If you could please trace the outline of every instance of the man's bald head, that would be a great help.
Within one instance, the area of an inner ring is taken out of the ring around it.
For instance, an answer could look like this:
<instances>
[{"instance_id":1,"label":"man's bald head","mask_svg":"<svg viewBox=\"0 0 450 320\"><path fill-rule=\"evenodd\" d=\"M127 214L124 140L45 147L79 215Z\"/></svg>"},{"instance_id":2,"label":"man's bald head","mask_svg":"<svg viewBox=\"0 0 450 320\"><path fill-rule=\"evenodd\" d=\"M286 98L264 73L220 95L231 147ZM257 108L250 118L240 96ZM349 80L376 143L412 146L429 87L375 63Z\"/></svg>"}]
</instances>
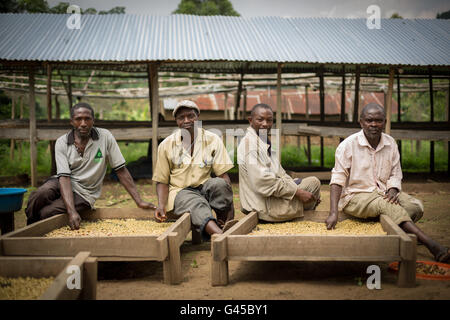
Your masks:
<instances>
[{"instance_id":1,"label":"man's bald head","mask_svg":"<svg viewBox=\"0 0 450 320\"><path fill-rule=\"evenodd\" d=\"M361 109L360 119L366 118L366 115L371 111L380 111L383 115L385 119L386 117L385 109L380 105L376 103L370 103L365 106L364 106L362 110Z\"/></svg>"}]
</instances>

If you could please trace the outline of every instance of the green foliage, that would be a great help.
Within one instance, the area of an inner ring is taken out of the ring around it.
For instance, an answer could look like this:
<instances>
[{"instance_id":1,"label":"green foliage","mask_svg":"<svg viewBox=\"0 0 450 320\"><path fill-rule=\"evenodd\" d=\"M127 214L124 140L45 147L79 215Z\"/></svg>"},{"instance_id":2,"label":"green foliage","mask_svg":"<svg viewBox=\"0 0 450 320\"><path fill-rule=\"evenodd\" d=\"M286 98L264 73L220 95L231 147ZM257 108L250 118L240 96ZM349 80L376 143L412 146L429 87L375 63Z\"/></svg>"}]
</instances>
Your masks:
<instances>
[{"instance_id":1,"label":"green foliage","mask_svg":"<svg viewBox=\"0 0 450 320\"><path fill-rule=\"evenodd\" d=\"M390 18L391 19L402 19L404 18L397 13L393 13Z\"/></svg>"},{"instance_id":2,"label":"green foliage","mask_svg":"<svg viewBox=\"0 0 450 320\"><path fill-rule=\"evenodd\" d=\"M450 10L446 11L442 13L438 13L436 17L438 19L450 19Z\"/></svg>"},{"instance_id":3,"label":"green foliage","mask_svg":"<svg viewBox=\"0 0 450 320\"><path fill-rule=\"evenodd\" d=\"M0 3L0 13L5 13L9 12L14 13L28 12L29 13L46 13L63 14L67 13L67 9L71 4L67 2L61 2L51 8L46 0L2 0ZM124 14L126 7L117 6L109 10L105 10L98 12L98 14ZM81 9L82 14L97 14L97 11L95 8L89 8L85 10Z\"/></svg>"},{"instance_id":4,"label":"green foliage","mask_svg":"<svg viewBox=\"0 0 450 320\"><path fill-rule=\"evenodd\" d=\"M227 16L240 16L240 14L234 10L233 6L229 0L181 0L177 8L173 13L176 14L186 14L206 16L218 15Z\"/></svg>"}]
</instances>

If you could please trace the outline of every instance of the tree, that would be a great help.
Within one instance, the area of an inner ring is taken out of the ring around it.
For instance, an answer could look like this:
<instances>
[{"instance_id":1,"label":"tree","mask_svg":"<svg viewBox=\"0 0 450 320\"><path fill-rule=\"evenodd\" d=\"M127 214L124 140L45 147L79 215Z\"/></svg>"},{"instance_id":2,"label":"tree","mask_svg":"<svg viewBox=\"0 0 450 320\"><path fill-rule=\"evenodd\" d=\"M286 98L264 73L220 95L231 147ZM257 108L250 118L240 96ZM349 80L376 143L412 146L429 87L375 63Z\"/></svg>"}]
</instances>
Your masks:
<instances>
[{"instance_id":1,"label":"tree","mask_svg":"<svg viewBox=\"0 0 450 320\"><path fill-rule=\"evenodd\" d=\"M17 1L13 0L4 0L0 2L0 13L15 13L19 12L18 5Z\"/></svg>"},{"instance_id":2,"label":"tree","mask_svg":"<svg viewBox=\"0 0 450 320\"><path fill-rule=\"evenodd\" d=\"M60 2L55 6L49 9L50 13L63 14L67 13L67 8L71 5L67 2Z\"/></svg>"},{"instance_id":3,"label":"tree","mask_svg":"<svg viewBox=\"0 0 450 320\"><path fill-rule=\"evenodd\" d=\"M107 11L101 11L97 14L125 14L125 7L123 7L117 6L119 7L115 7Z\"/></svg>"},{"instance_id":4,"label":"tree","mask_svg":"<svg viewBox=\"0 0 450 320\"><path fill-rule=\"evenodd\" d=\"M393 13L390 18L391 19L402 19L404 18L397 13Z\"/></svg>"},{"instance_id":5,"label":"tree","mask_svg":"<svg viewBox=\"0 0 450 320\"><path fill-rule=\"evenodd\" d=\"M450 10L447 11L442 13L438 13L436 17L438 19L450 19Z\"/></svg>"},{"instance_id":6,"label":"tree","mask_svg":"<svg viewBox=\"0 0 450 320\"><path fill-rule=\"evenodd\" d=\"M173 13L176 14L186 14L208 16L212 15L233 16L240 16L240 14L234 10L233 6L229 0L181 0L177 8Z\"/></svg>"},{"instance_id":7,"label":"tree","mask_svg":"<svg viewBox=\"0 0 450 320\"><path fill-rule=\"evenodd\" d=\"M19 12L38 13L48 13L50 9L46 0L19 0L18 3L18 10Z\"/></svg>"}]
</instances>

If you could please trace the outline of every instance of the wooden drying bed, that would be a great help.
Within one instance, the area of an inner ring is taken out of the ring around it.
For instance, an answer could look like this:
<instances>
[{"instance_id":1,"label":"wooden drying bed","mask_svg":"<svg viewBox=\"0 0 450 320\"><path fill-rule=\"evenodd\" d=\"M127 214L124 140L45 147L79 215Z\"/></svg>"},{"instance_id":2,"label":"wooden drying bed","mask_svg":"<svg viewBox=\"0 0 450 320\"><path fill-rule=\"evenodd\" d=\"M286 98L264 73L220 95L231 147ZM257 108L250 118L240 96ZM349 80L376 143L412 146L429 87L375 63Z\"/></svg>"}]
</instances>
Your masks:
<instances>
[{"instance_id":1,"label":"wooden drying bed","mask_svg":"<svg viewBox=\"0 0 450 320\"><path fill-rule=\"evenodd\" d=\"M60 214L38 222L3 236L1 240L2 251L4 256L73 256L81 251L90 251L92 256L97 257L99 261L163 261L164 282L170 284L177 284L182 282L180 248L191 228L190 214L186 213L159 235L142 235L91 237L93 236L79 237L51 238L44 237L45 234L68 224L68 214ZM137 208L100 208L81 213L82 220L112 219L129 219L127 218L154 220L154 211Z\"/></svg>"},{"instance_id":2,"label":"wooden drying bed","mask_svg":"<svg viewBox=\"0 0 450 320\"><path fill-rule=\"evenodd\" d=\"M383 229L388 235L326 235L248 235L258 223L257 212L252 212L223 234L213 237L211 243L212 259L211 268L211 282L213 286L228 285L228 261L232 260L245 261L354 261L371 262L384 261L388 262L395 261L400 261L398 279L398 287L415 287L416 239L415 235L408 235L400 228L386 215L380 215L380 221ZM328 215L328 211L305 211L303 220L324 222ZM341 212L339 216L339 222L349 217Z\"/></svg>"}]
</instances>

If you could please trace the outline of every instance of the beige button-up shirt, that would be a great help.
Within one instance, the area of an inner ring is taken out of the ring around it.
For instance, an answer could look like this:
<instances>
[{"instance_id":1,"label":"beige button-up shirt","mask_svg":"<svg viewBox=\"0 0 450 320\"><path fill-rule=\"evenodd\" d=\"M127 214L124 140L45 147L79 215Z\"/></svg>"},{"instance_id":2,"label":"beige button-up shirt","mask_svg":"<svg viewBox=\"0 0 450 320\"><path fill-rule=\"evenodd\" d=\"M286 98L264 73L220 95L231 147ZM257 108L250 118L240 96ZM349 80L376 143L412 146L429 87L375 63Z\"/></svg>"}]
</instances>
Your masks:
<instances>
[{"instance_id":1,"label":"beige button-up shirt","mask_svg":"<svg viewBox=\"0 0 450 320\"><path fill-rule=\"evenodd\" d=\"M345 139L338 147L335 154L335 165L333 169L330 184L336 184L343 187L339 204L339 210L342 210L356 193L377 191L384 192L393 187L401 191L401 186L402 174L400 162L400 157L397 145L394 139L390 136L383 133L379 143L376 149L372 148L362 130Z\"/></svg>"},{"instance_id":2,"label":"beige button-up shirt","mask_svg":"<svg viewBox=\"0 0 450 320\"><path fill-rule=\"evenodd\" d=\"M269 145L260 139L256 132L253 128L249 127L238 148L239 182L239 189L241 206L243 210L249 212L254 211L258 212L258 217L263 220L268 221L283 221L294 218L302 214L302 207L299 201L294 197L298 187L294 181L285 171L280 164L277 155L269 156L268 151Z\"/></svg>"},{"instance_id":3,"label":"beige button-up shirt","mask_svg":"<svg viewBox=\"0 0 450 320\"><path fill-rule=\"evenodd\" d=\"M166 206L167 212L173 210L175 198L178 192L184 188L189 187L197 187L207 181L211 176L212 171L217 176L224 174L234 166L221 139L217 135L202 128L198 128L192 156L189 151L183 147L181 130L177 130L171 135L162 141L158 148L158 153L156 167L152 179L157 182L168 184L169 188L168 202Z\"/></svg>"}]
</instances>

